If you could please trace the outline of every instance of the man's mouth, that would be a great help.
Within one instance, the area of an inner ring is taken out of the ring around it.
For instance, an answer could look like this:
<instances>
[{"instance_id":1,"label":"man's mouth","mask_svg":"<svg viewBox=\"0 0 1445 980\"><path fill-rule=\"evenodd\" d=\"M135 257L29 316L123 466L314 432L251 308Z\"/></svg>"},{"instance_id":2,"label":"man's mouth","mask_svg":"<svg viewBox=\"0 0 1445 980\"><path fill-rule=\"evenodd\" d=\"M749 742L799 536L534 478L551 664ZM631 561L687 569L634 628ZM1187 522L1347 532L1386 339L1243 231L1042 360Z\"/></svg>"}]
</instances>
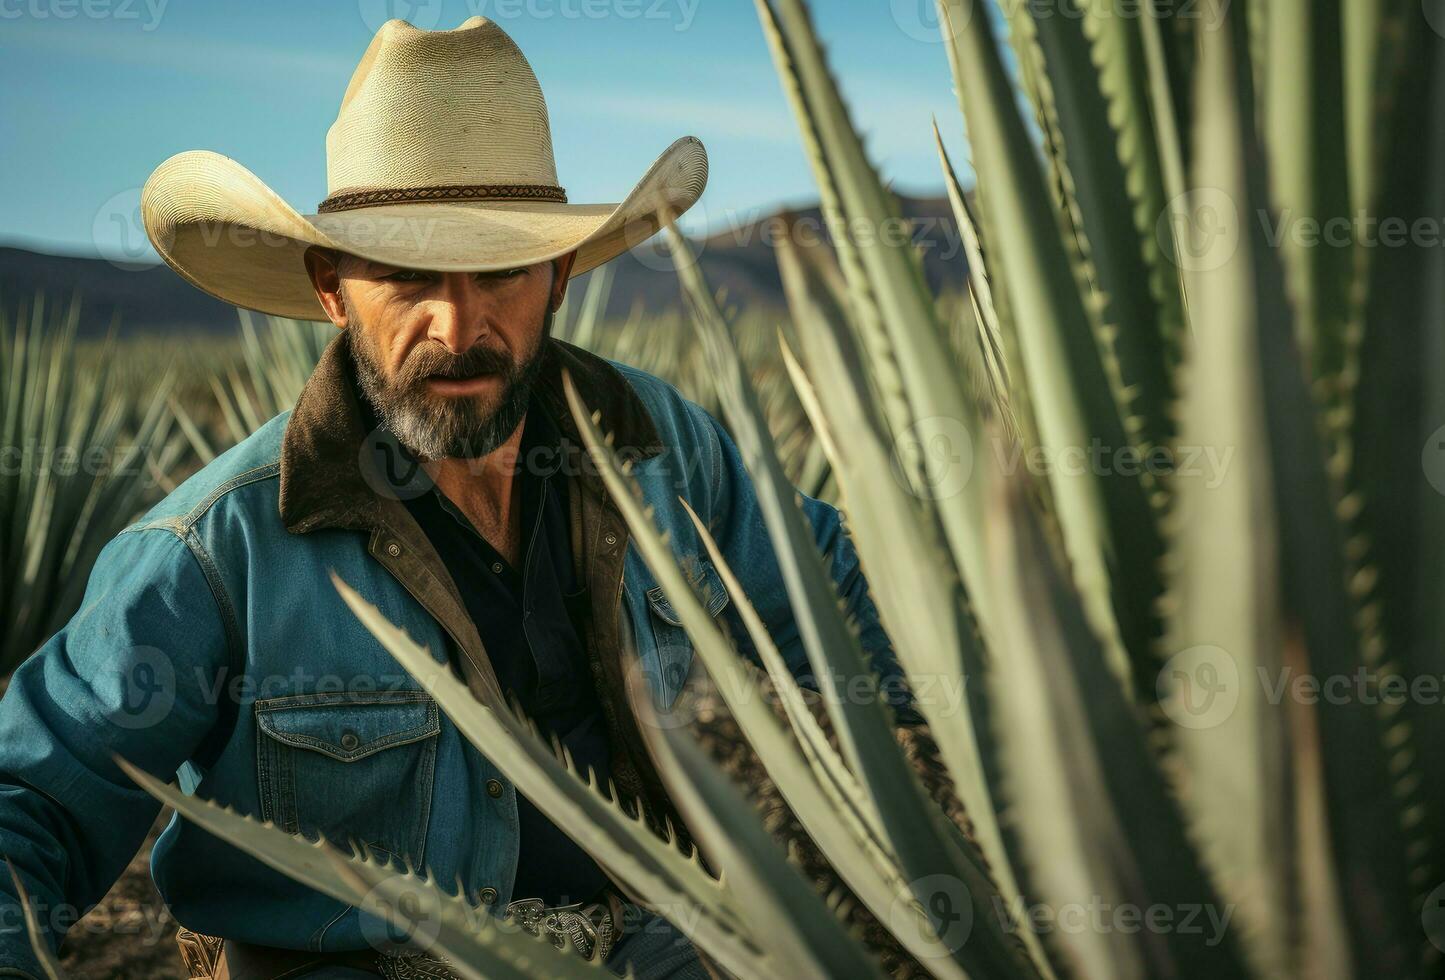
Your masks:
<instances>
[{"instance_id":1,"label":"man's mouth","mask_svg":"<svg viewBox=\"0 0 1445 980\"><path fill-rule=\"evenodd\" d=\"M501 382L501 374L494 372L485 372L461 377L442 374L428 376L425 380L427 389L435 393L450 396L475 394L487 390L493 385Z\"/></svg>"}]
</instances>

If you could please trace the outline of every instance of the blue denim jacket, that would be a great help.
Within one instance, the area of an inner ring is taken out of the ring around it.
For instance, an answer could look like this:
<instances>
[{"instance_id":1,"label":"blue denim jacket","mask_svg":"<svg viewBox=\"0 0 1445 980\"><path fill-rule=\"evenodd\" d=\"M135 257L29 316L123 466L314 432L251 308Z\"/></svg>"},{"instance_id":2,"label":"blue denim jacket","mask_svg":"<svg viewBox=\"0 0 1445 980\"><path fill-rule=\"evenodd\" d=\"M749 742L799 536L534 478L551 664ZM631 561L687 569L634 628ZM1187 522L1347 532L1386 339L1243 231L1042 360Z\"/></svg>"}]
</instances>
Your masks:
<instances>
[{"instance_id":1,"label":"blue denim jacket","mask_svg":"<svg viewBox=\"0 0 1445 980\"><path fill-rule=\"evenodd\" d=\"M83 604L72 620L17 671L0 705L0 851L18 870L55 944L77 914L99 901L132 858L158 813L158 804L116 769L116 754L193 792L295 831L365 844L409 859L499 910L510 900L518 850L516 790L483 754L475 750L345 606L327 577L332 569L440 660L457 655L478 698L496 699L495 680L447 575L377 467L388 458L362 428L344 333L328 349L297 405L192 477L106 546L92 572ZM717 422L668 383L551 340L541 386L570 427L561 399L560 369L565 367L623 449L636 449L635 477L707 606L750 652L720 580L677 497L683 496L707 523L796 673L806 675L806 661L752 486L732 442ZM152 852L153 879L179 923L199 932L267 945L323 951L365 948L371 925L357 910L313 892L184 821L172 819ZM573 526L586 557L598 648L621 651L601 679L610 705L625 707L618 671L641 670L660 706L671 704L691 666L692 649L670 603L629 542L624 523L588 474L580 473L582 518ZM836 510L805 496L801 502L877 670L893 675L892 655ZM0 880L0 972L36 970L10 880ZM646 792L648 762L632 752L634 791Z\"/></svg>"}]
</instances>

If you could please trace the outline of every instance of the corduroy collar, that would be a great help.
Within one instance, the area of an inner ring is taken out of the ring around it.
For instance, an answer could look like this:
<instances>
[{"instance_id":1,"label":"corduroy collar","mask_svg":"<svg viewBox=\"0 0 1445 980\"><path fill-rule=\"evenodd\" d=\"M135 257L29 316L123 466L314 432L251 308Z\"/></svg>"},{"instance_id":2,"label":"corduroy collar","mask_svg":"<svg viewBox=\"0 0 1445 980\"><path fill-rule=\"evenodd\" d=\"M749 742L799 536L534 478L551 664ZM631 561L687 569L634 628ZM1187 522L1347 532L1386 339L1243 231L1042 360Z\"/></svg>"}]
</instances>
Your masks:
<instances>
[{"instance_id":1,"label":"corduroy collar","mask_svg":"<svg viewBox=\"0 0 1445 980\"><path fill-rule=\"evenodd\" d=\"M280 464L280 516L289 532L304 533L322 528L373 529L381 525L382 500L364 469L371 457L364 413L346 331L342 331L324 350L292 413L283 440ZM624 377L607 361L575 346L549 337L543 342L543 363L536 389L558 422L564 439L580 447L581 439L564 397L562 371L569 373L585 405L600 413L604 428L614 434L614 448L642 459L656 455L662 448L649 412ZM584 480L592 471L582 468Z\"/></svg>"}]
</instances>

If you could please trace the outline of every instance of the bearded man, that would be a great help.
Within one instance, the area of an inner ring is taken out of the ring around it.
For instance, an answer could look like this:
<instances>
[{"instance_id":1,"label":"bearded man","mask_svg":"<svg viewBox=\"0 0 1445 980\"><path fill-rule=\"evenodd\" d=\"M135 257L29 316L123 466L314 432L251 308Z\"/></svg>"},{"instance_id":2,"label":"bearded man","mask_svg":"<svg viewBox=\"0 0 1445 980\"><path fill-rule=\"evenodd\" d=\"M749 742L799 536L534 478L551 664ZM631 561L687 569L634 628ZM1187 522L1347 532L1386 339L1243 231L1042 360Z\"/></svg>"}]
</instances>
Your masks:
<instances>
[{"instance_id":1,"label":"bearded man","mask_svg":"<svg viewBox=\"0 0 1445 980\"><path fill-rule=\"evenodd\" d=\"M671 811L625 692L632 673L644 678L658 707L672 705L692 665L692 649L668 599L629 542L627 527L590 466L563 397L563 372L636 465L632 473L698 593L749 651L720 580L679 498L705 521L798 675L807 662L750 481L724 428L665 382L552 339L549 328L571 277L616 257L695 203L707 181L706 151L692 136L673 142L619 205L570 204L558 185L542 89L514 41L480 16L451 31L426 32L394 20L379 30L351 81L327 140L329 195L314 215L300 215L239 164L212 152L184 152L159 166L142 194L146 229L163 260L194 285L240 307L339 327L295 406L196 474L106 546L76 617L16 672L0 707L0 848L39 909L47 943L57 944L70 920L54 912L98 902L139 849L159 807L115 766L115 756L290 832L361 844L373 855L408 861L501 914L561 923L587 955L642 978L707 976L689 941L662 917L638 912L594 860L532 806L351 614L329 580L333 571L418 642L455 666L479 701L503 710L512 698L543 732L652 815ZM173 818L153 849L152 876L177 921L192 974L209 977L447 976L445 964L377 942L378 920L299 884L191 824ZM880 675L897 668L834 508L803 497L802 505ZM0 881L0 975L39 976L9 879Z\"/></svg>"}]
</instances>

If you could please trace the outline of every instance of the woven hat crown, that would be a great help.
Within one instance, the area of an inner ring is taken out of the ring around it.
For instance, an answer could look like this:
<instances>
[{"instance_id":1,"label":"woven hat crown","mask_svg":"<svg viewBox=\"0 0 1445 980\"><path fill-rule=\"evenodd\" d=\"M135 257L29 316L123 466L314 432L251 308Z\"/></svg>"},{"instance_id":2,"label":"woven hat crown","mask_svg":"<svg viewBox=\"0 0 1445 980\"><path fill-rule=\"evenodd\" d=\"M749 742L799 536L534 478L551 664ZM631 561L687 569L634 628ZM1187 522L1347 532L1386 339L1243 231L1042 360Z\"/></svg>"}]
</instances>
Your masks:
<instances>
[{"instance_id":1,"label":"woven hat crown","mask_svg":"<svg viewBox=\"0 0 1445 980\"><path fill-rule=\"evenodd\" d=\"M499 195L565 201L556 176L548 115L541 88L527 60L512 38L491 20L476 15L452 31L425 31L401 20L389 21L377 32L350 81L336 120L327 133L328 202L333 208L354 204L345 197L373 192L456 188L496 184ZM518 194L507 194L508 185L525 185Z\"/></svg>"}]
</instances>

